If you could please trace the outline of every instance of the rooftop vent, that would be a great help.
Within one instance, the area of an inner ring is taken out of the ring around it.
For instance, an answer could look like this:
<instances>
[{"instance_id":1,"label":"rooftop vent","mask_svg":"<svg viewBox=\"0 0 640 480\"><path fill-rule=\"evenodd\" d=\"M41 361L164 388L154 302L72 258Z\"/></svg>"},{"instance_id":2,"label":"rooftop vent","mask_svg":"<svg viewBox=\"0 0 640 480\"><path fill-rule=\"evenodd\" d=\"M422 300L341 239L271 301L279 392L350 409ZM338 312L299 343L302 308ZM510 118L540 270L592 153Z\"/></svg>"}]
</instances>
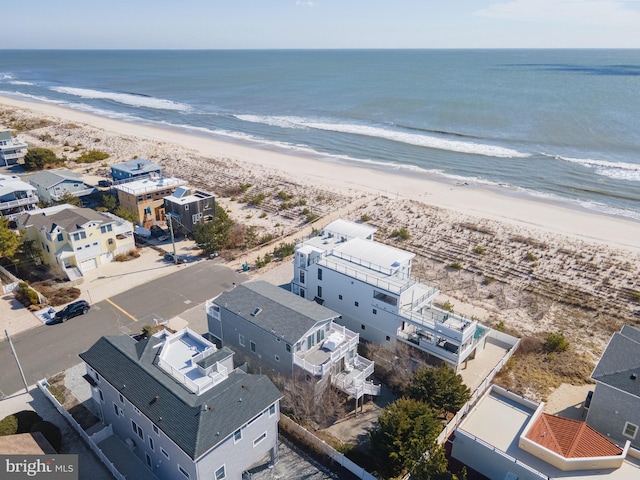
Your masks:
<instances>
[{"instance_id":1,"label":"rooftop vent","mask_svg":"<svg viewBox=\"0 0 640 480\"><path fill-rule=\"evenodd\" d=\"M632 373L630 377L631 380L635 380L637 379L637 375L636 373Z\"/></svg>"},{"instance_id":2,"label":"rooftop vent","mask_svg":"<svg viewBox=\"0 0 640 480\"><path fill-rule=\"evenodd\" d=\"M261 313L262 311L262 309L260 307L256 307L252 313L251 312L251 316L255 317Z\"/></svg>"}]
</instances>

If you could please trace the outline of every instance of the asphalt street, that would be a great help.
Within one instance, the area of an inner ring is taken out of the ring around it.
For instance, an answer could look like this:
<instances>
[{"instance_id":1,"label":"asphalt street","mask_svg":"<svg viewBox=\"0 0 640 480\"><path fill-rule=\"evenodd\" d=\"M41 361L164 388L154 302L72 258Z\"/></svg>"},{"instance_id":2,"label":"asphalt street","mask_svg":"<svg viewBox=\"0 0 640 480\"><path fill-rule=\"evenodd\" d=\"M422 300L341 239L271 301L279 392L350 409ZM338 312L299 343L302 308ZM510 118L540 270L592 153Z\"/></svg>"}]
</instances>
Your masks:
<instances>
[{"instance_id":1,"label":"asphalt street","mask_svg":"<svg viewBox=\"0 0 640 480\"><path fill-rule=\"evenodd\" d=\"M234 271L216 262L203 261L181 269L173 273L136 287L92 306L91 310L85 315L73 318L64 323L51 326L43 325L12 337L12 341L23 369L28 385L62 371L80 362L78 354L87 349L103 335L111 335L139 333L144 325L150 324L154 317L167 320L186 311L232 287L234 282L240 284L248 279L247 275ZM0 399L19 391L24 387L16 362L10 350L8 342L0 342Z\"/></svg>"}]
</instances>

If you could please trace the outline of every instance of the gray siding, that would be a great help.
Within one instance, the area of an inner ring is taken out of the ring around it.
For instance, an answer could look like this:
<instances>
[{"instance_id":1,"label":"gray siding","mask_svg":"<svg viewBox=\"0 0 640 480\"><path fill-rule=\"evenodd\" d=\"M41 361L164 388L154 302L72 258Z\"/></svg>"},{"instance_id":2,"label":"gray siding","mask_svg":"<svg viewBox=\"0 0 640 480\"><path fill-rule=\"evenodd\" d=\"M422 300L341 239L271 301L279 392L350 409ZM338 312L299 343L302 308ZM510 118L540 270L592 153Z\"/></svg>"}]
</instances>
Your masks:
<instances>
[{"instance_id":1,"label":"gray siding","mask_svg":"<svg viewBox=\"0 0 640 480\"><path fill-rule=\"evenodd\" d=\"M619 444L623 445L627 440L631 441L632 446L636 448L640 448L640 399L623 391L618 390L600 382L599 381L596 385L588 413L586 419L586 423L602 434ZM638 429L634 440L622 434L627 421L638 426Z\"/></svg>"},{"instance_id":2,"label":"gray siding","mask_svg":"<svg viewBox=\"0 0 640 480\"><path fill-rule=\"evenodd\" d=\"M260 366L290 377L293 370L293 345L291 345L291 352L287 352L286 347L287 343L275 335L262 329L220 306L221 322L208 316L209 332L221 340L223 345L232 348L237 354L237 360L246 362L256 371ZM240 335L244 335L244 346L240 344ZM255 342L255 352L251 352L251 342ZM215 332L220 332L220 323L222 330L222 336Z\"/></svg>"}]
</instances>

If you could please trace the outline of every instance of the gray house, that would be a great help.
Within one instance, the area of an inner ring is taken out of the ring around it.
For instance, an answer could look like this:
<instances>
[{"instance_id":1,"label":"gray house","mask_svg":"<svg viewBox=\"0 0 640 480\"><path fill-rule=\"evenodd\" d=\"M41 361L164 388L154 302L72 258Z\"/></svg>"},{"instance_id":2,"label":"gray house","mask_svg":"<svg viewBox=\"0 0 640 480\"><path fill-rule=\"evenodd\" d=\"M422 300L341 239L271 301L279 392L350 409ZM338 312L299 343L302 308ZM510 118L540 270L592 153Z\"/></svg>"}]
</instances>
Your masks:
<instances>
[{"instance_id":1,"label":"gray house","mask_svg":"<svg viewBox=\"0 0 640 480\"><path fill-rule=\"evenodd\" d=\"M36 189L31 185L21 180L18 176L12 175L4 175L0 174L0 215L11 220L16 218L24 212L35 209L39 200L38 196L35 193Z\"/></svg>"},{"instance_id":2,"label":"gray house","mask_svg":"<svg viewBox=\"0 0 640 480\"><path fill-rule=\"evenodd\" d=\"M78 197L88 195L96 191L95 187L85 184L81 174L65 169L58 169L56 170L44 170L33 174L28 177L28 182L36 188L36 192L41 201L49 203L60 201L66 193Z\"/></svg>"},{"instance_id":3,"label":"gray house","mask_svg":"<svg viewBox=\"0 0 640 480\"><path fill-rule=\"evenodd\" d=\"M593 372L591 378L597 383L586 415L586 423L598 431L620 444L630 440L633 447L640 448L640 373L640 329L626 325L618 332L614 333Z\"/></svg>"},{"instance_id":4,"label":"gray house","mask_svg":"<svg viewBox=\"0 0 640 480\"><path fill-rule=\"evenodd\" d=\"M208 301L206 306L209 334L218 342L233 349L241 361L245 361L253 368L266 369L290 377L298 370L316 379L321 387L330 383L358 400L365 394L378 395L381 388L366 379L374 372L374 362L357 355L359 338L357 334L334 322L339 314L314 302L309 302L283 289L263 281L245 283Z\"/></svg>"},{"instance_id":5,"label":"gray house","mask_svg":"<svg viewBox=\"0 0 640 480\"><path fill-rule=\"evenodd\" d=\"M171 220L173 224L174 231L184 234L192 234L196 225L200 223L205 223L214 219L215 213L215 195L199 190L184 186L177 188L171 195L164 197L164 206L167 217L171 216Z\"/></svg>"},{"instance_id":6,"label":"gray house","mask_svg":"<svg viewBox=\"0 0 640 480\"><path fill-rule=\"evenodd\" d=\"M133 179L140 179L149 177L153 175L161 175L163 167L148 160L140 159L135 159L129 161L111 165L111 175L115 183L131 181Z\"/></svg>"},{"instance_id":7,"label":"gray house","mask_svg":"<svg viewBox=\"0 0 640 480\"><path fill-rule=\"evenodd\" d=\"M240 370L233 370L233 352L225 348L219 349L199 335L187 329L171 334L164 330L139 342L128 336L103 337L80 356L87 365L87 379L92 386L93 399L105 426L98 436L105 437L110 433L126 445L149 469L158 479L205 479L209 480L238 479L250 468L277 461L278 442L277 433L280 393L266 376L247 374Z\"/></svg>"}]
</instances>

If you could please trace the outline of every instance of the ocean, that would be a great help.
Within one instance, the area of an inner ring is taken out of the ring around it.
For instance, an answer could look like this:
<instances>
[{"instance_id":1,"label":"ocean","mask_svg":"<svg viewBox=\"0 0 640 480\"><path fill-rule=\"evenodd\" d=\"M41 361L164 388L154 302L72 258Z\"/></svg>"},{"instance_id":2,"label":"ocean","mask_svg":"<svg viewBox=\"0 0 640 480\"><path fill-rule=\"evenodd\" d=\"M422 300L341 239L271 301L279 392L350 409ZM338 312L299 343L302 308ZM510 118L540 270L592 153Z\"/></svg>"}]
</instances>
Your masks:
<instances>
[{"instance_id":1,"label":"ocean","mask_svg":"<svg viewBox=\"0 0 640 480\"><path fill-rule=\"evenodd\" d=\"M499 192L640 220L640 50L353 50L189 51L54 51L0 50L0 95L37 102L52 103L129 122L153 125L328 161L360 165L394 173L495 190Z\"/></svg>"}]
</instances>

